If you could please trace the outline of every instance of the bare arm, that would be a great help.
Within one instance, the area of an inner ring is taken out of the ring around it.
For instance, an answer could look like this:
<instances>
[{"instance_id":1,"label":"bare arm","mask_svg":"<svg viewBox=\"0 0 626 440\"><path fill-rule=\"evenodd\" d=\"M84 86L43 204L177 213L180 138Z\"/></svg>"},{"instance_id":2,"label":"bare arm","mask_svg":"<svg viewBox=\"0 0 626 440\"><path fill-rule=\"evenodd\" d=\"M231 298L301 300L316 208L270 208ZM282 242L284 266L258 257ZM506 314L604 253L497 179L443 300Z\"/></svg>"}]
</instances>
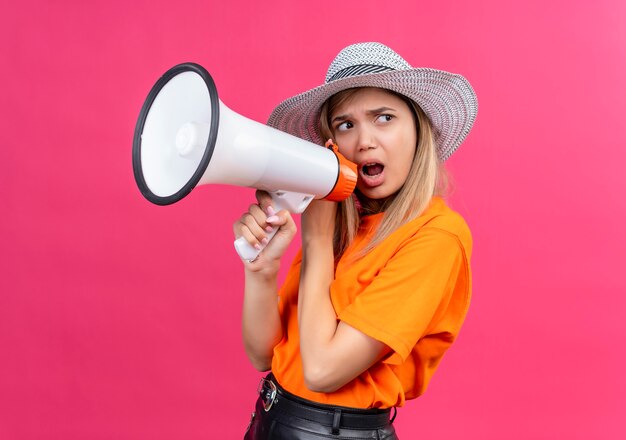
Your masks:
<instances>
[{"instance_id":1,"label":"bare arm","mask_svg":"<svg viewBox=\"0 0 626 440\"><path fill-rule=\"evenodd\" d=\"M301 268L298 307L301 351L306 384L312 391L323 392L335 391L359 375L390 351L386 345L346 324L338 321L330 297L330 285L334 277L334 263L332 240L336 203L317 201L311 204L302 218L302 244L303 260Z\"/></svg>"},{"instance_id":2,"label":"bare arm","mask_svg":"<svg viewBox=\"0 0 626 440\"><path fill-rule=\"evenodd\" d=\"M271 368L272 353L273 347L282 339L282 327L278 311L278 304L276 276L262 276L245 268L245 285L242 318L242 336L246 353L253 366L260 371L265 371Z\"/></svg>"},{"instance_id":3,"label":"bare arm","mask_svg":"<svg viewBox=\"0 0 626 440\"><path fill-rule=\"evenodd\" d=\"M295 225L288 211L282 211L276 215L270 207L271 201L267 193L258 191L257 196L259 204L251 205L248 212L241 217L234 225L235 237L243 236L253 246L264 242L268 228L280 228L275 236L254 262L244 261L245 283L242 319L242 334L246 354L255 368L260 371L267 371L271 366L273 347L282 339L283 331L278 309L278 294L277 277L280 266L280 260L296 232Z\"/></svg>"}]
</instances>

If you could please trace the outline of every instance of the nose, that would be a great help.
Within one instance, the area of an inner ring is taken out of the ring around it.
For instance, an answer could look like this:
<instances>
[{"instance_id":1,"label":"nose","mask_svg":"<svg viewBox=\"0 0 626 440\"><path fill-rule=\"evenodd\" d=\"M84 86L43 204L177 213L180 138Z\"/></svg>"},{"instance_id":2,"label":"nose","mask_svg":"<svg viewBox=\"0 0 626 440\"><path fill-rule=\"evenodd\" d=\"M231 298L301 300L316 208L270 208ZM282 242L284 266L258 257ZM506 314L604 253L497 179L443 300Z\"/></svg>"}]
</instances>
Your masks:
<instances>
[{"instance_id":1,"label":"nose","mask_svg":"<svg viewBox=\"0 0 626 440\"><path fill-rule=\"evenodd\" d=\"M373 132L365 126L359 126L358 138L357 149L359 152L377 148L377 143L376 138Z\"/></svg>"}]
</instances>

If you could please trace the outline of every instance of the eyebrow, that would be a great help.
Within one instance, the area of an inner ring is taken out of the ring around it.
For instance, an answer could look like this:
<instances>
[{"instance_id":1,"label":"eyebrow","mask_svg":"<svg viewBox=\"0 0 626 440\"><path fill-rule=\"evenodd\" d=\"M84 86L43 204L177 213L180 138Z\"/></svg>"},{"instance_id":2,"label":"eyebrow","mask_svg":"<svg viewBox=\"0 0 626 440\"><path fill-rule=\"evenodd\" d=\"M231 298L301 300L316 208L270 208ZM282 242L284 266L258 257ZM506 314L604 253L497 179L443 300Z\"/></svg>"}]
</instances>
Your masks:
<instances>
[{"instance_id":1,"label":"eyebrow","mask_svg":"<svg viewBox=\"0 0 626 440\"><path fill-rule=\"evenodd\" d=\"M393 108L383 106L375 109L368 110L367 109L366 114L371 115L373 115L391 111L392 112L393 112L397 111ZM351 118L353 116L350 114L342 114L336 116L332 118L331 123L340 122L340 121L344 121Z\"/></svg>"}]
</instances>

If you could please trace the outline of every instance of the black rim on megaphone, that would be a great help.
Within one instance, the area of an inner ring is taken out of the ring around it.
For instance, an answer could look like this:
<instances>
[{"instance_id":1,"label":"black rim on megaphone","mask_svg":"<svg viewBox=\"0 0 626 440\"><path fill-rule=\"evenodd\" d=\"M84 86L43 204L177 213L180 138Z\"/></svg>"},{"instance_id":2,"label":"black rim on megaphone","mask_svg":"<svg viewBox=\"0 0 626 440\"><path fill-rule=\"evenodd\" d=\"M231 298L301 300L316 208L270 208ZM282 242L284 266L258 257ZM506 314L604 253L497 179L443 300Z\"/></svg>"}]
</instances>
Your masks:
<instances>
[{"instance_id":1,"label":"black rim on megaphone","mask_svg":"<svg viewBox=\"0 0 626 440\"><path fill-rule=\"evenodd\" d=\"M215 145L218 133L219 119L219 101L216 86L211 76L205 68L195 63L182 63L171 68L161 76L150 91L143 105L136 125L133 142L133 169L136 182L143 196L151 202L158 205L167 205L177 202L189 194L201 179L210 161ZM164 86L174 77L185 72L194 72L200 76L206 84L210 100L211 112L210 130L206 147L198 168L186 184L177 192L169 196L158 196L149 189L144 177L141 162L141 138L148 113L156 97Z\"/></svg>"}]
</instances>

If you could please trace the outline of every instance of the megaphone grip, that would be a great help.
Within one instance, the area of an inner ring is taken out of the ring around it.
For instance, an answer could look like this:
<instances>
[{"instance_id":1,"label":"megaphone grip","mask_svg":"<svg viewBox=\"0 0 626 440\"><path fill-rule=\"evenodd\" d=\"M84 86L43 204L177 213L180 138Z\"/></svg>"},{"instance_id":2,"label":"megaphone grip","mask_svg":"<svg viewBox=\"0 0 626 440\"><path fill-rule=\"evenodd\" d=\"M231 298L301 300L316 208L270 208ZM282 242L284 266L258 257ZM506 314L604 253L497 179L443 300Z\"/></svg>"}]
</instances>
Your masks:
<instances>
[{"instance_id":1,"label":"megaphone grip","mask_svg":"<svg viewBox=\"0 0 626 440\"><path fill-rule=\"evenodd\" d=\"M258 256L265 246L261 244L261 249L257 249L252 246L244 237L239 237L234 241L234 245L237 252L240 257L244 260L251 262L255 260ZM279 228L273 228L271 232L267 233L268 243L269 243L276 233Z\"/></svg>"},{"instance_id":2,"label":"megaphone grip","mask_svg":"<svg viewBox=\"0 0 626 440\"><path fill-rule=\"evenodd\" d=\"M276 212L286 209L292 213L302 213L314 198L314 195L283 191L271 191L270 194L272 198L272 206ZM266 245L260 244L261 248L257 249L251 245L244 237L239 237L234 242L234 246L237 252L242 259L250 262L255 260ZM269 244L279 228L274 227L271 232L267 233L268 242Z\"/></svg>"}]
</instances>

